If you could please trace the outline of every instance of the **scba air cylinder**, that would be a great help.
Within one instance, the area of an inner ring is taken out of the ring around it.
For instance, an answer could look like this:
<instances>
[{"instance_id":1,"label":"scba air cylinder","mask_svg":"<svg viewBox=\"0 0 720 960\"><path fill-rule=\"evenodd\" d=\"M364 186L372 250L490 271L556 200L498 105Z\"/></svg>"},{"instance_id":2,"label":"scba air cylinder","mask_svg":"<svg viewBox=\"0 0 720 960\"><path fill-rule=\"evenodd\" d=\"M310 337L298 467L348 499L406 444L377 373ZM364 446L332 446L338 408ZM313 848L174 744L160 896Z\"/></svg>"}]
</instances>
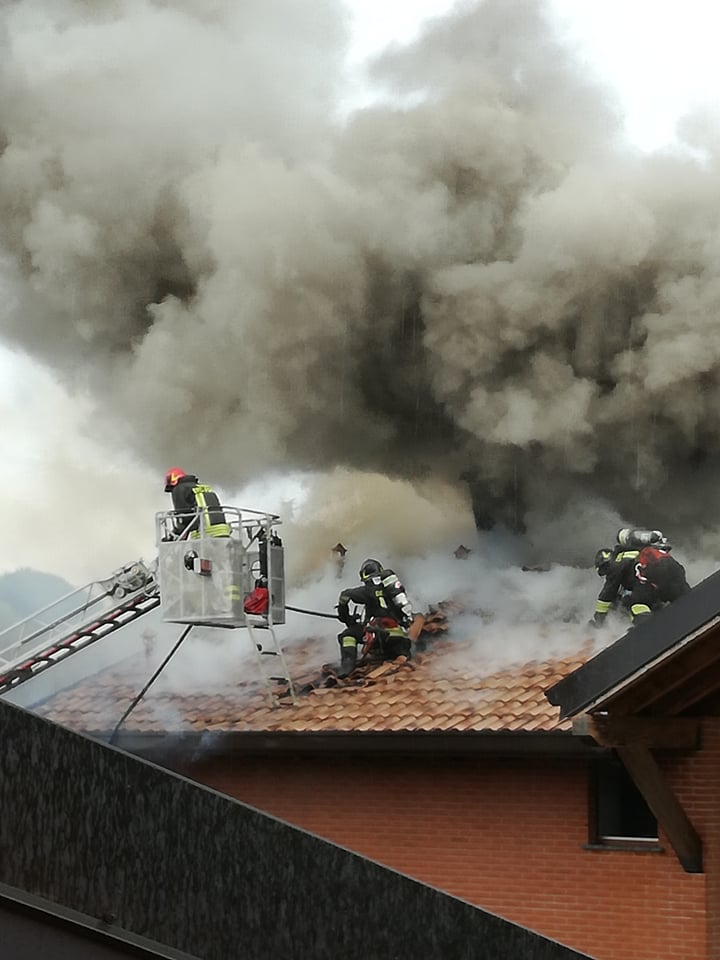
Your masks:
<instances>
[{"instance_id":1,"label":"scba air cylinder","mask_svg":"<svg viewBox=\"0 0 720 960\"><path fill-rule=\"evenodd\" d=\"M617 537L617 541L621 546L628 547L640 547L660 542L663 538L662 532L658 530L635 529L629 528L621 528L618 532Z\"/></svg>"}]
</instances>

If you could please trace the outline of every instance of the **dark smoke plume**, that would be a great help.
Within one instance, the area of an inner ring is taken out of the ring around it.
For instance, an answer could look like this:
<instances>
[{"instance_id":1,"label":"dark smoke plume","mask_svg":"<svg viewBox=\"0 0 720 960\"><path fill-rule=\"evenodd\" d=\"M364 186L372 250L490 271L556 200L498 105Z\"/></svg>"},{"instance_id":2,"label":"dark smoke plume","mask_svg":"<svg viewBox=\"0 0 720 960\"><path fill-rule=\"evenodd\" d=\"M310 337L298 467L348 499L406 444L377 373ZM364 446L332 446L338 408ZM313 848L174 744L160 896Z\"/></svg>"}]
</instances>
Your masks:
<instances>
[{"instance_id":1,"label":"dark smoke plume","mask_svg":"<svg viewBox=\"0 0 720 960\"><path fill-rule=\"evenodd\" d=\"M576 498L599 497L636 523L702 526L699 503L715 514L718 505L720 373L720 230L718 138L707 118L685 125L695 152L640 157L623 145L616 108L555 38L540 2L499 0L464 6L430 26L415 45L386 52L373 69L393 98L345 118L340 108L346 25L343 7L333 0L177 0L17 0L0 11L0 240L2 247L2 335L92 392L119 441L160 471L173 462L201 464L205 477L234 486L272 470L349 467L412 480L471 486L480 523L547 523Z\"/></svg>"}]
</instances>

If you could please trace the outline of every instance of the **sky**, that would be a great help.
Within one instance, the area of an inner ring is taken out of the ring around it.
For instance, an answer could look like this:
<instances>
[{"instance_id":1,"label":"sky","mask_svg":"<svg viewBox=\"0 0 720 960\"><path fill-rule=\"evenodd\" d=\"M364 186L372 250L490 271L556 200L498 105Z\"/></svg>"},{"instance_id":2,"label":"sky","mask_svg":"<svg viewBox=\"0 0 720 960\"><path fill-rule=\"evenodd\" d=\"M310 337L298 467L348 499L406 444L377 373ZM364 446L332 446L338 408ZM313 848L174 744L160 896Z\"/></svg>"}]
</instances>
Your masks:
<instances>
[{"instance_id":1,"label":"sky","mask_svg":"<svg viewBox=\"0 0 720 960\"><path fill-rule=\"evenodd\" d=\"M695 105L717 101L720 94L720 63L717 56L717 32L720 25L720 12L704 0L603 0L553 0L550 4L560 31L590 70L608 83L621 101L628 135L637 146L646 150L658 149L674 141L676 120ZM425 21L451 11L456 4L450 0L418 0L412 3L401 0L360 0L350 4L354 23L355 47L350 62L362 62L388 43L403 43L414 40Z\"/></svg>"},{"instance_id":2,"label":"sky","mask_svg":"<svg viewBox=\"0 0 720 960\"><path fill-rule=\"evenodd\" d=\"M153 555L152 514L167 507L161 477L130 451L122 427L122 409L104 429L89 397L77 396L56 370L42 369L24 355L2 348L0 403L3 425L7 527L0 572L30 566L65 576L77 583L100 576L128 561ZM678 119L688 111L717 101L720 94L720 64L716 49L720 16L711 5L693 0L660 2L573 0L552 0L558 30L591 76L604 81L623 112L626 137L639 152L662 151L673 146ZM377 89L364 71L367 60L385 50L415 41L427 19L443 17L455 5L439 0L360 0L346 4L352 24L352 41L347 61L346 108L349 112L372 101ZM227 498L241 496L248 507L275 512L303 486L298 477L279 478L275 476L236 490L225 487ZM450 532L457 539L469 535L466 519ZM104 436L102 445L88 435L87 422ZM423 517L435 522L425 505ZM388 503L395 503L394 493L387 491ZM164 403L161 395L151 405ZM404 489L397 498L410 496Z\"/></svg>"}]
</instances>

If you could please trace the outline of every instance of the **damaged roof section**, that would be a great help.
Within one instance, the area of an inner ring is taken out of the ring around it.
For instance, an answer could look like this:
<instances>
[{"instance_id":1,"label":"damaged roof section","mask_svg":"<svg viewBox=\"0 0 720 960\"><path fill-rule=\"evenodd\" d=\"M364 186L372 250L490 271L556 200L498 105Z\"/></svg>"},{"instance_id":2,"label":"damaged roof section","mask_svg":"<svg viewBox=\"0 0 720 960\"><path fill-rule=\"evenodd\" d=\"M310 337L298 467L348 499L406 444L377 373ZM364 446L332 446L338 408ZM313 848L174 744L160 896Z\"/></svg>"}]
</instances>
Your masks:
<instances>
[{"instance_id":1,"label":"damaged roof section","mask_svg":"<svg viewBox=\"0 0 720 960\"><path fill-rule=\"evenodd\" d=\"M409 661L404 658L372 665L342 684L326 686L316 665L322 660L322 642L313 639L287 647L285 654L300 694L297 704L271 708L260 680L250 670L245 677L220 680L212 692L180 693L159 687L151 689L122 725L126 734L226 733L233 732L279 733L382 732L431 733L569 732L571 724L559 720L557 710L546 700L545 689L581 665L587 658L587 652L568 657L512 665L486 672L473 652L472 643L449 639L442 631ZM80 682L34 708L35 712L73 730L105 738L148 678L148 664L139 658Z\"/></svg>"}]
</instances>

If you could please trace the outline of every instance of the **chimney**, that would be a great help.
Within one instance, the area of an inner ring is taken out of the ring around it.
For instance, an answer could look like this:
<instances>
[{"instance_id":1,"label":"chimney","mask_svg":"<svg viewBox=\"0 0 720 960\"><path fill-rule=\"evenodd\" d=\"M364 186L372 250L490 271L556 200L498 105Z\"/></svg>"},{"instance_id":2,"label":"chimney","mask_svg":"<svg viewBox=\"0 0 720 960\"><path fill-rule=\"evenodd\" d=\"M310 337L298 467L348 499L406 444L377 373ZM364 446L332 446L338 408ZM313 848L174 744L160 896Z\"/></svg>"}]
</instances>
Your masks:
<instances>
[{"instance_id":1,"label":"chimney","mask_svg":"<svg viewBox=\"0 0 720 960\"><path fill-rule=\"evenodd\" d=\"M343 544L339 542L331 549L331 551L336 569L336 578L340 579L343 574L345 563L345 558L347 551Z\"/></svg>"}]
</instances>

